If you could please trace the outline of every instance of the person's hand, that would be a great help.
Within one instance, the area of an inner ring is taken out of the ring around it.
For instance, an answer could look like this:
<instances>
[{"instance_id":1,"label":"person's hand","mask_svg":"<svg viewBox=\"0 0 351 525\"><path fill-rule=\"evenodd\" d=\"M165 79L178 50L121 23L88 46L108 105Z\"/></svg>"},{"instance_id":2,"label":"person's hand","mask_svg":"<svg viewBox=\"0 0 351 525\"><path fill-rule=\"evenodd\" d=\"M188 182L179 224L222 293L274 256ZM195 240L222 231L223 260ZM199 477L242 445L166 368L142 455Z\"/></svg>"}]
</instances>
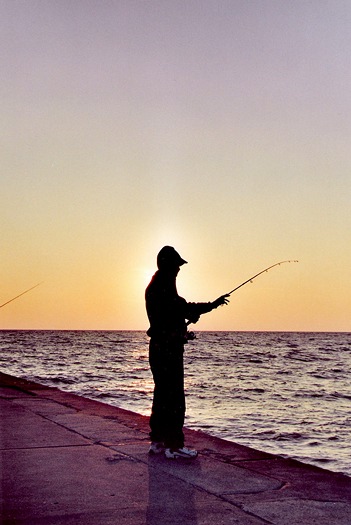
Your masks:
<instances>
[{"instance_id":1,"label":"person's hand","mask_svg":"<svg viewBox=\"0 0 351 525\"><path fill-rule=\"evenodd\" d=\"M213 308L217 308L219 306L225 305L229 303L229 298L228 300L229 294L224 294L226 295L221 296L214 301L213 302L212 304Z\"/></svg>"}]
</instances>

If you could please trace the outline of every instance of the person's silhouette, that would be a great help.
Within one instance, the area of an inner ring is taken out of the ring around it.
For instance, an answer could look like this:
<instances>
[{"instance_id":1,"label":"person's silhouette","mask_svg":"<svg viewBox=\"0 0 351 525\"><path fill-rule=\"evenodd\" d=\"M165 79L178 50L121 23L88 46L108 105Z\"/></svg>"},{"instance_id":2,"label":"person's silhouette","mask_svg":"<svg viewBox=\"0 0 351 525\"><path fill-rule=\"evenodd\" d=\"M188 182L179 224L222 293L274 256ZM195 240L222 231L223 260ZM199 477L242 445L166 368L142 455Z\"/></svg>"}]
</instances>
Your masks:
<instances>
[{"instance_id":1,"label":"person's silhouette","mask_svg":"<svg viewBox=\"0 0 351 525\"><path fill-rule=\"evenodd\" d=\"M174 458L178 457L193 458L197 456L197 451L184 447L184 438L183 429L185 413L184 377L183 359L184 345L187 341L187 322L196 323L202 314L209 312L217 307L228 303L227 295L222 296L212 302L206 303L190 303L178 295L176 285L176 278L182 265L187 264L173 247L166 246L161 249L157 257L157 263L158 269L145 291L146 308L151 328L146 332L150 336L149 355L149 360L154 382L154 391L152 409L150 420L150 436L151 440L150 453L165 452L166 458Z\"/></svg>"}]
</instances>

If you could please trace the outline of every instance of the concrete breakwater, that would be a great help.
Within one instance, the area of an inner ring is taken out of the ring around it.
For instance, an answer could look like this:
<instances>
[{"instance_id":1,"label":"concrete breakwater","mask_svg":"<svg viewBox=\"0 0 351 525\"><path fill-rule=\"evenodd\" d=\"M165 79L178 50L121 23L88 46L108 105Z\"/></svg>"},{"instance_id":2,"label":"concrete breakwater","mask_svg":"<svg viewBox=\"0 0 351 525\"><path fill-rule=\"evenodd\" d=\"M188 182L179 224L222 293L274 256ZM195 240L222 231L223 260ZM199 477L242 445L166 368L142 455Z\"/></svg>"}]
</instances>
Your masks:
<instances>
[{"instance_id":1,"label":"concrete breakwater","mask_svg":"<svg viewBox=\"0 0 351 525\"><path fill-rule=\"evenodd\" d=\"M153 525L207 525L228 524L255 525L267 523L277 525L349 525L351 513L351 477L262 452L214 437L199 431L186 430L187 443L200 451L197 460L168 460L161 455L148 456L148 419L141 415L49 387L0 373L0 423L2 523L28 525L86 524Z\"/></svg>"}]
</instances>

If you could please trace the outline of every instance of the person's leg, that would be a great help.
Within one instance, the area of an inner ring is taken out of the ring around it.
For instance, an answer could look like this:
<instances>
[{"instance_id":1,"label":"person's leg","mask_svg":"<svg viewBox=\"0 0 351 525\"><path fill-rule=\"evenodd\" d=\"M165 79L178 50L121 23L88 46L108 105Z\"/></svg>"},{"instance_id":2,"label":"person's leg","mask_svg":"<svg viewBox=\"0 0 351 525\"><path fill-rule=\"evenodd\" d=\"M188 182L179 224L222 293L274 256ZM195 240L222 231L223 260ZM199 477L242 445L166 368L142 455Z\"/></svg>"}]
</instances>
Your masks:
<instances>
[{"instance_id":1,"label":"person's leg","mask_svg":"<svg viewBox=\"0 0 351 525\"><path fill-rule=\"evenodd\" d=\"M183 348L181 347L171 354L169 361L169 367L167 375L167 391L165 392L166 400L165 431L165 446L172 449L181 448L184 446L184 439L183 428L185 416L184 372L183 365Z\"/></svg>"},{"instance_id":2,"label":"person's leg","mask_svg":"<svg viewBox=\"0 0 351 525\"><path fill-rule=\"evenodd\" d=\"M162 355L163 351L162 347L158 344L150 341L149 354L149 360L154 382L154 387L152 408L149 422L150 428L150 437L153 442L164 442L165 435L164 434L164 423L166 410L164 389L165 391L165 386L164 381L166 373L166 366Z\"/></svg>"},{"instance_id":3,"label":"person's leg","mask_svg":"<svg viewBox=\"0 0 351 525\"><path fill-rule=\"evenodd\" d=\"M184 438L183 429L185 414L184 376L183 359L183 347L181 352L176 352L171 359L172 364L168 376L168 391L169 399L167 404L168 408L168 414L167 425L165 429L165 456L169 459L183 458L188 459L194 459L197 455L197 451L184 447Z\"/></svg>"},{"instance_id":4,"label":"person's leg","mask_svg":"<svg viewBox=\"0 0 351 525\"><path fill-rule=\"evenodd\" d=\"M151 416L150 417L150 437L152 441L159 442L164 442L166 447L179 448L184 445L183 427L185 414L184 379L183 362L183 349L182 345L173 346L167 345L162 345L152 342L150 345L150 364L154 381L154 392Z\"/></svg>"}]
</instances>

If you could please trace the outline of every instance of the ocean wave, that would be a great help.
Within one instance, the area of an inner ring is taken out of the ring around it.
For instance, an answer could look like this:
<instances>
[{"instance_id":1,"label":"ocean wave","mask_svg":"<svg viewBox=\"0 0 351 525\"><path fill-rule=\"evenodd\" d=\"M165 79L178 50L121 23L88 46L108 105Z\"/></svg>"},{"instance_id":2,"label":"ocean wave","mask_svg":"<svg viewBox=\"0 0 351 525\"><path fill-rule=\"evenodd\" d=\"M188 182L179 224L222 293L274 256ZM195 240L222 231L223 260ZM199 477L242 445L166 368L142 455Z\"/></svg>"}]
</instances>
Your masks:
<instances>
[{"instance_id":1,"label":"ocean wave","mask_svg":"<svg viewBox=\"0 0 351 525\"><path fill-rule=\"evenodd\" d=\"M338 392L334 392L329 395L331 396L338 399L342 399L351 400L351 394L345 394Z\"/></svg>"},{"instance_id":2,"label":"ocean wave","mask_svg":"<svg viewBox=\"0 0 351 525\"><path fill-rule=\"evenodd\" d=\"M279 433L273 436L272 438L276 441L289 441L304 440L308 438L309 437L305 435L298 432L286 432L284 433Z\"/></svg>"},{"instance_id":3,"label":"ocean wave","mask_svg":"<svg viewBox=\"0 0 351 525\"><path fill-rule=\"evenodd\" d=\"M46 384L63 384L72 385L77 383L77 378L73 377L59 376L29 376L28 378L36 382Z\"/></svg>"}]
</instances>

